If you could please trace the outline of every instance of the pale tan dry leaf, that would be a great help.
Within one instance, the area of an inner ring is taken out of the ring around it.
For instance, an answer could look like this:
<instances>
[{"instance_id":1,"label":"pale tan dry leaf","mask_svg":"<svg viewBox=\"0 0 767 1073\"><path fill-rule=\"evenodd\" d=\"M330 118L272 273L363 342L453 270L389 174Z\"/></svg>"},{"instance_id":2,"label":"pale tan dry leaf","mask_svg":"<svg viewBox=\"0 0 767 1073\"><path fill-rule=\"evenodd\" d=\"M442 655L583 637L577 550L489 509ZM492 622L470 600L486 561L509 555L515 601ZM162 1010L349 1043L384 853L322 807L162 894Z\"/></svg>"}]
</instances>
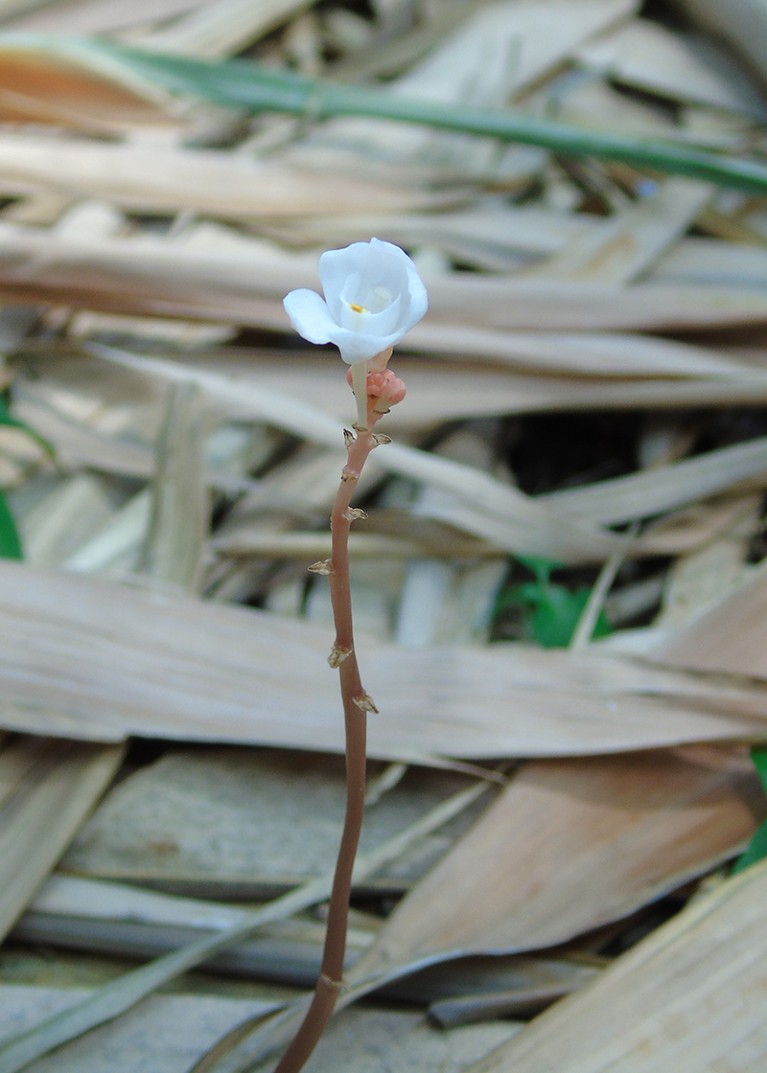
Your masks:
<instances>
[{"instance_id":1,"label":"pale tan dry leaf","mask_svg":"<svg viewBox=\"0 0 767 1073\"><path fill-rule=\"evenodd\" d=\"M647 92L686 103L695 102L750 115L765 120L764 100L738 71L739 78L710 45L704 50L701 42L649 19L636 18L596 40L587 42L578 49L577 56L579 61L602 75Z\"/></svg>"},{"instance_id":2,"label":"pale tan dry leaf","mask_svg":"<svg viewBox=\"0 0 767 1073\"><path fill-rule=\"evenodd\" d=\"M120 506L73 551L60 564L68 571L100 574L106 577L130 578L136 574L141 550L146 540L152 505L148 489L144 489Z\"/></svg>"},{"instance_id":3,"label":"pale tan dry leaf","mask_svg":"<svg viewBox=\"0 0 767 1073\"><path fill-rule=\"evenodd\" d=\"M6 224L0 227L0 298L17 303L52 303L84 309L208 320L287 329L281 297L296 286L317 287L316 273L306 259L250 247L202 252L179 241L111 239L77 241ZM532 280L455 273L429 280L431 332L437 325L448 338L454 328L469 327L479 332L490 330L658 330L757 325L767 320L767 299L761 289L728 285L706 287L648 282L623 288L605 284ZM419 346L419 327L412 332L412 345Z\"/></svg>"},{"instance_id":4,"label":"pale tan dry leaf","mask_svg":"<svg viewBox=\"0 0 767 1073\"><path fill-rule=\"evenodd\" d=\"M580 560L608 557L618 541L593 525L605 508L629 518L639 508L656 511L740 482L759 480L759 444L727 449L720 460L729 462L723 474L718 473L719 456L679 464L649 481L641 476L587 487L547 504L526 498L475 468L445 463L434 456L392 445L373 460L369 479L380 479L383 467L443 489L450 496L418 507L419 518L432 517L483 539L490 545L481 554L492 554L502 547L514 550L549 547L554 558ZM308 409L302 399L343 415L349 408L349 394L341 378L322 374L322 362L280 356L271 361L245 354L213 362L175 363L124 356L125 368L141 369L178 383L196 383L235 417L247 416L282 426L299 435L327 444L342 442L338 428L314 407ZM70 415L79 409L88 414L95 382L101 383L125 414L132 414L131 379L115 369L115 383L111 386L106 366L57 357L51 362L36 360L34 382L17 381L16 411L52 441L64 458L128 475L148 473L152 464L147 447L140 451L134 437L125 442L74 424ZM407 373L411 391L404 416L410 421L434 421L475 414L525 410L535 403L547 409L571 406L578 390L571 380L539 380L537 388L510 374L482 366L472 370L432 364L427 367L416 365ZM714 516L705 528L677 525L656 527L638 542L633 554L678 552L707 540L720 524ZM271 521L267 529L239 526L219 534L219 548L237 555L267 553L274 545L275 528ZM289 490L279 477L264 484L271 506L285 505L292 525L306 506L302 497L319 486L306 474L297 488ZM598 384L585 395L603 402L619 400L622 407L643 397L635 383L627 390ZM323 542L324 536L289 538L288 555L300 554L305 542ZM206 477L214 486L230 487L232 476L212 467ZM411 528L406 537L414 551L421 536ZM136 390L135 405L146 407L146 392ZM645 388L657 397L660 385L649 378ZM327 478L334 482L335 467L329 455ZM123 360L119 352L100 350L107 358ZM296 393L297 399L280 393L283 385ZM60 397L61 416L49 407ZM571 523L581 517L581 537ZM390 549L398 558L403 548L394 543ZM395 410L390 419L393 428L400 423ZM315 473L320 462L307 463ZM109 412L100 407L99 419ZM40 380L41 367L49 374Z\"/></svg>"},{"instance_id":5,"label":"pale tan dry leaf","mask_svg":"<svg viewBox=\"0 0 767 1073\"><path fill-rule=\"evenodd\" d=\"M343 759L262 749L168 749L161 758L115 785L65 855L60 867L76 875L116 879L241 901L269 896L323 874L336 851L345 795ZM368 806L360 853L366 856L466 785L465 776L448 771L420 771L405 777L379 801ZM364 881L364 888L393 891L409 887L448 849L478 813L476 809L429 836ZM371 781L380 773L380 764L370 770Z\"/></svg>"},{"instance_id":6,"label":"pale tan dry leaf","mask_svg":"<svg viewBox=\"0 0 767 1073\"><path fill-rule=\"evenodd\" d=\"M242 52L247 46L287 22L313 4L317 0L259 0L258 5L249 0L209 0L207 3L199 3L171 23L130 33L127 37L130 42L167 52L209 58L218 58Z\"/></svg>"},{"instance_id":7,"label":"pale tan dry leaf","mask_svg":"<svg viewBox=\"0 0 767 1073\"><path fill-rule=\"evenodd\" d=\"M617 332L500 331L462 324L433 324L430 320L413 330L408 342L427 352L435 351L467 360L484 358L487 363L501 363L521 371L612 378L633 382L616 385L623 392L632 391L637 381L664 382L664 389L672 392L683 385L672 382L694 377L715 379L718 384L741 375L753 375L757 370L740 356L700 345L661 338Z\"/></svg>"},{"instance_id":8,"label":"pale tan dry leaf","mask_svg":"<svg viewBox=\"0 0 767 1073\"><path fill-rule=\"evenodd\" d=\"M544 4L531 0L493 3L475 13L413 70L397 81L397 92L465 102L467 92L476 103L499 105L556 69L586 40L629 18L638 8L637 0L579 0L577 5L568 0L549 0Z\"/></svg>"},{"instance_id":9,"label":"pale tan dry leaf","mask_svg":"<svg viewBox=\"0 0 767 1073\"><path fill-rule=\"evenodd\" d=\"M28 510L17 498L14 502L15 517L21 530L26 561L39 566L54 566L76 551L86 540L110 518L115 508L117 498L102 479L89 473L79 473L55 482L46 494L36 496L33 505Z\"/></svg>"},{"instance_id":10,"label":"pale tan dry leaf","mask_svg":"<svg viewBox=\"0 0 767 1073\"><path fill-rule=\"evenodd\" d=\"M688 237L667 251L655 267L651 275L658 282L672 283L679 282L697 282L704 286L725 284L750 287L767 285L767 262L764 237L752 233L750 243L698 237Z\"/></svg>"},{"instance_id":11,"label":"pale tan dry leaf","mask_svg":"<svg viewBox=\"0 0 767 1073\"><path fill-rule=\"evenodd\" d=\"M154 995L133 1011L48 1055L35 1061L28 1067L32 1073L54 1073L64 1063L85 1073L102 1073L105 1068L119 1068L122 1073L146 1073L148 1059L154 1073L187 1073L199 1057L221 1037L247 1020L257 1020L276 1008L275 987L260 987L263 996L246 999L207 995ZM359 1073L379 1073L382 1061L400 1060L417 1073L460 1073L461 1068L507 1040L517 1029L516 1024L499 1022L459 1027L447 1032L428 1025L420 1013L400 1010L357 1009L330 1028L327 1041L313 1061L313 1069L336 1071L340 1060ZM4 985L0 989L0 1029L15 1029L62 1009L88 995L81 987L58 988Z\"/></svg>"},{"instance_id":12,"label":"pale tan dry leaf","mask_svg":"<svg viewBox=\"0 0 767 1073\"><path fill-rule=\"evenodd\" d=\"M714 189L707 184L680 179L660 181L651 195L633 202L612 216L605 225L573 240L557 255L526 274L530 277L549 279L572 279L579 282L628 283L646 274L659 257L685 234L714 195Z\"/></svg>"},{"instance_id":13,"label":"pale tan dry leaf","mask_svg":"<svg viewBox=\"0 0 767 1073\"><path fill-rule=\"evenodd\" d=\"M33 11L46 0L3 0L0 4L0 19L5 20L12 17L18 12Z\"/></svg>"},{"instance_id":14,"label":"pale tan dry leaf","mask_svg":"<svg viewBox=\"0 0 767 1073\"><path fill-rule=\"evenodd\" d=\"M337 752L343 748L335 677L325 665L330 643L326 631L272 614L203 602L162 591L5 563L0 565L0 623L7 638L0 662L0 725L13 729L112 742L130 734L188 740L243 742ZM767 698L748 680L732 682L664 669L594 652L576 654L508 645L410 650L386 644L367 645L361 637L358 646L368 689L380 700L383 714L370 721L370 749L372 757L426 760L434 756L485 757L575 755L694 742L767 739Z\"/></svg>"},{"instance_id":15,"label":"pale tan dry leaf","mask_svg":"<svg viewBox=\"0 0 767 1073\"><path fill-rule=\"evenodd\" d=\"M467 16L445 40L437 42L426 57L388 85L391 93L448 103L470 103L503 108L511 95L557 67L579 43L628 17L637 7L636 0L580 0L576 8L566 0L552 0L544 7L532 0L515 0L466 8ZM292 154L297 159L317 160L324 147L350 150L352 159L363 156L392 161L436 160L444 178L445 168L473 177L503 174L508 166L512 173L535 174L546 160L546 153L521 146L508 147L499 161L496 142L394 123L342 118L325 124L295 145Z\"/></svg>"},{"instance_id":16,"label":"pale tan dry leaf","mask_svg":"<svg viewBox=\"0 0 767 1073\"><path fill-rule=\"evenodd\" d=\"M6 1036L2 1048L3 1069L9 1073L24 1068L33 1060L94 1027L129 1010L145 997L186 970L195 967L240 939L247 937L258 927L283 919L328 898L333 880L332 871L249 913L246 924L238 923L174 951L99 988L57 1015L46 1017L30 1030ZM460 813L485 792L488 783L479 782L460 792L421 817L405 831L401 832L374 853L355 862L354 879L360 881L423 837Z\"/></svg>"},{"instance_id":17,"label":"pale tan dry leaf","mask_svg":"<svg viewBox=\"0 0 767 1073\"><path fill-rule=\"evenodd\" d=\"M567 529L555 530L545 507L507 484L475 469L401 444L388 444L384 452L374 457L370 469L378 469L379 464L414 479L441 487L454 494L456 506L448 511L459 527L509 549L542 555L565 561L586 561L611 554L620 543L619 537L584 520L569 517ZM195 369L160 359L144 358L95 344L91 350L107 361L176 383L195 383L212 400L225 406L230 412L268 422L302 437L331 446L342 443L342 430L323 412L255 382L251 385L205 369Z\"/></svg>"},{"instance_id":18,"label":"pale tan dry leaf","mask_svg":"<svg viewBox=\"0 0 767 1073\"><path fill-rule=\"evenodd\" d=\"M728 524L723 525L721 532L699 549L679 557L671 564L665 579L662 609L655 623L663 628L679 630L699 618L701 614L719 604L744 583L756 567L748 563L749 550L754 537L760 530L763 505L763 495L757 494L744 497L730 504L732 513Z\"/></svg>"},{"instance_id":19,"label":"pale tan dry leaf","mask_svg":"<svg viewBox=\"0 0 767 1073\"><path fill-rule=\"evenodd\" d=\"M428 192L412 183L358 178L343 172L318 171L274 160L257 160L243 153L136 143L102 143L81 139L55 137L45 132L0 132L0 191L13 196L52 191L76 198L98 198L132 211L171 214L187 211L210 214L220 219L262 219L355 213L401 211L413 208L435 207L445 203L445 196ZM2 73L2 55L0 51L0 78Z\"/></svg>"},{"instance_id":20,"label":"pale tan dry leaf","mask_svg":"<svg viewBox=\"0 0 767 1073\"><path fill-rule=\"evenodd\" d=\"M549 494L539 497L542 501L559 506L565 514L583 515L598 523L615 523L653 515L691 503L739 486L743 481L758 486L767 481L767 438L758 438L735 446L722 448L664 466L655 466L630 475Z\"/></svg>"},{"instance_id":21,"label":"pale tan dry leaf","mask_svg":"<svg viewBox=\"0 0 767 1073\"><path fill-rule=\"evenodd\" d=\"M204 474L204 446L209 423L205 415L201 393L192 385L174 385L169 389L165 419L157 449L157 463L151 487L151 505L146 536L138 562L138 573L194 591L198 588L202 575L205 542L209 527L210 504Z\"/></svg>"},{"instance_id":22,"label":"pale tan dry leaf","mask_svg":"<svg viewBox=\"0 0 767 1073\"><path fill-rule=\"evenodd\" d=\"M675 1073L698 1073L702 1070L732 1070L741 1073L762 1073L767 1045L767 1022L764 1017L767 952L767 930L764 926L764 903L767 892L767 862L759 863L700 899L617 960L593 985L555 1005L494 1054L467 1069L465 1073L540 1073L545 1069L582 1073L600 1073L611 1068L626 1073L652 1073L673 1069Z\"/></svg>"},{"instance_id":23,"label":"pale tan dry leaf","mask_svg":"<svg viewBox=\"0 0 767 1073\"><path fill-rule=\"evenodd\" d=\"M656 659L668 665L729 674L739 674L761 679L767 677L767 571L761 566L730 595L702 615L685 629L677 632L654 653Z\"/></svg>"},{"instance_id":24,"label":"pale tan dry leaf","mask_svg":"<svg viewBox=\"0 0 767 1073\"><path fill-rule=\"evenodd\" d=\"M454 528L426 518L375 510L363 529L350 535L350 553L352 560L369 559L412 559L422 557L475 560L507 558L505 551L499 546L458 533ZM629 554L683 554L703 551L711 541L722 539L725 543L733 526L749 515L749 505L755 499L729 498L680 511L654 524L639 546L631 544ZM226 536L214 537L209 544L213 551L225 557L300 560L311 562L330 557L330 534L314 531L271 532L244 524ZM649 611L656 603L661 592L653 582L652 588L656 595L642 610ZM759 527L755 521L751 528L752 533Z\"/></svg>"},{"instance_id":25,"label":"pale tan dry leaf","mask_svg":"<svg viewBox=\"0 0 767 1073\"><path fill-rule=\"evenodd\" d=\"M418 998L419 985L427 984L432 980L445 982L438 996L429 1006L429 1018L444 1027L505 1018L527 1018L568 994L584 986L601 974L606 959L577 951L573 954L533 956L519 955L463 958L454 963L440 962L430 969L422 970L410 985L414 997ZM407 992L409 982L406 978L396 986L396 993Z\"/></svg>"},{"instance_id":26,"label":"pale tan dry leaf","mask_svg":"<svg viewBox=\"0 0 767 1073\"><path fill-rule=\"evenodd\" d=\"M446 420L483 415L635 406L746 403L751 405L767 394L767 379L746 373L724 383L711 377L664 380L655 376L616 383L614 379L524 375L487 364L416 362L404 355L397 360L410 389L406 405L393 410L386 424L400 439L414 426L427 428ZM130 376L131 356L125 356L125 368L61 354L56 350L35 355L33 378L17 375L14 392L15 412L52 441L65 464L94 466L98 471L145 476L153 470L150 446L163 381ZM303 438L332 445L341 443L340 430L327 421L328 412L349 420L351 400L340 363L327 365L323 355L309 356L229 351L210 361L165 362L149 367L177 379L212 384L212 394L233 418L247 417L282 426ZM475 470L468 466L449 474L437 462L427 471L412 474L472 497ZM687 516L686 531L653 533L652 549L676 552L708 538L703 530L698 540ZM379 480L383 468L411 475L412 460L387 449L372 459L371 480ZM498 535L485 527L477 529L479 517L469 511L468 522L494 549L508 546L515 534L508 528ZM303 480L289 504L269 479L270 495L288 507L293 519L301 509L307 483ZM588 361L589 340L560 336L563 347L572 346L574 360ZM232 478L211 462L207 478L214 487L230 488ZM494 509L506 516L510 501L502 484L493 485ZM557 511L543 519L550 541L557 532ZM555 341L540 338L540 353L556 355ZM600 542L588 541L580 547L595 555L605 550ZM146 443L138 442L134 430L140 423ZM329 454L327 477L336 469ZM93 410L94 396L103 400L97 410ZM486 483L485 474L478 474L480 486ZM563 556L567 549L560 543L558 553ZM693 350L691 368L699 358ZM642 348L635 350L638 365ZM701 366L709 356L702 351Z\"/></svg>"},{"instance_id":27,"label":"pale tan dry leaf","mask_svg":"<svg viewBox=\"0 0 767 1073\"><path fill-rule=\"evenodd\" d=\"M571 280L566 282L490 277L455 273L439 280L429 281L431 321L448 325L466 323L490 329L523 329L533 327L555 330L563 329L638 330L652 331L730 326L761 322L764 316L763 299L746 287L692 287L682 284L668 286L650 282L625 287Z\"/></svg>"},{"instance_id":28,"label":"pale tan dry leaf","mask_svg":"<svg viewBox=\"0 0 767 1073\"><path fill-rule=\"evenodd\" d=\"M591 77L581 71L580 76L546 83L534 94L530 103L540 107L545 105L553 90L560 89L556 113L559 121L592 128L598 120L601 129L630 131L637 136L684 139L689 135L679 125L679 118L668 107L666 103L650 95L628 94L610 81ZM616 186L615 180L622 177L629 182L629 188L635 187L637 175L610 164L601 181L596 177L597 186L609 203L620 198L620 183ZM713 126L709 129L698 133L700 144L714 150L732 146L732 138Z\"/></svg>"},{"instance_id":29,"label":"pale tan dry leaf","mask_svg":"<svg viewBox=\"0 0 767 1073\"><path fill-rule=\"evenodd\" d=\"M113 79L108 72L79 64L71 56L61 57L29 47L4 43L0 48L0 120L6 123L47 123L59 126L81 128L97 132L132 129L137 126L174 127L179 126L178 108L166 94L136 78Z\"/></svg>"},{"instance_id":30,"label":"pale tan dry leaf","mask_svg":"<svg viewBox=\"0 0 767 1073\"><path fill-rule=\"evenodd\" d=\"M446 857L411 891L387 920L372 947L352 969L355 980L411 963L427 963L459 954L513 952L553 946L627 915L736 853L750 837L767 807L756 776L744 752L702 748L565 761L530 762Z\"/></svg>"},{"instance_id":31,"label":"pale tan dry leaf","mask_svg":"<svg viewBox=\"0 0 767 1073\"><path fill-rule=\"evenodd\" d=\"M18 9L9 19L3 19L3 29L24 32L81 34L114 33L135 25L171 19L197 6L200 0L134 0L129 5L122 0L56 0L55 4L41 0L5 0L3 9Z\"/></svg>"},{"instance_id":32,"label":"pale tan dry leaf","mask_svg":"<svg viewBox=\"0 0 767 1073\"><path fill-rule=\"evenodd\" d=\"M245 921L249 911L224 903L177 896L142 888L138 886L65 874L57 871L50 876L28 905L28 912L55 917L80 917L93 920L120 920L141 922L154 925L187 926L203 929L212 929L232 927Z\"/></svg>"},{"instance_id":33,"label":"pale tan dry leaf","mask_svg":"<svg viewBox=\"0 0 767 1073\"><path fill-rule=\"evenodd\" d=\"M18 737L3 743L0 749L0 806L3 816L0 839L0 933L6 934L64 851L89 813L116 773L124 754L123 748L115 745L96 745L43 738Z\"/></svg>"},{"instance_id":34,"label":"pale tan dry leaf","mask_svg":"<svg viewBox=\"0 0 767 1073\"><path fill-rule=\"evenodd\" d=\"M259 234L266 235L290 248L301 247L329 248L379 235L404 247L417 249L422 246L437 250L463 264L494 271L509 271L528 264L530 260L557 252L571 238L588 232L601 221L533 206L512 206L507 201L487 198L458 209L446 208L438 213L346 214L342 217L315 215L298 220L254 222Z\"/></svg>"},{"instance_id":35,"label":"pale tan dry leaf","mask_svg":"<svg viewBox=\"0 0 767 1073\"><path fill-rule=\"evenodd\" d=\"M463 538L440 526L433 526L423 535L418 532L406 535L372 532L351 534L349 540L350 558L356 562L362 559L381 560L389 559L444 558L474 559L501 558L505 561L507 556L503 550L473 538ZM268 560L283 559L298 559L306 562L329 558L331 551L331 539L329 534L312 531L270 532L261 528L243 526L237 532L220 538L216 536L211 542L212 549L223 556L257 558Z\"/></svg>"},{"instance_id":36,"label":"pale tan dry leaf","mask_svg":"<svg viewBox=\"0 0 767 1073\"><path fill-rule=\"evenodd\" d=\"M247 1018L266 1014L277 1006L272 993L266 987L264 997L236 998L205 995L153 995L137 1009L79 1039L66 1044L54 1053L34 1061L29 1067L31 1073L52 1073L63 1068L77 1069L82 1073L102 1073L106 1069L119 1069L121 1073L145 1073L150 1062L153 1073L186 1073L192 1063L223 1034ZM52 988L7 985L0 986L0 1030L4 1036L27 1027L86 998L89 992L81 987Z\"/></svg>"},{"instance_id":37,"label":"pale tan dry leaf","mask_svg":"<svg viewBox=\"0 0 767 1073\"><path fill-rule=\"evenodd\" d=\"M327 1036L311 1059L311 1073L337 1073L342 1069L362 1073L376 1073L388 1069L407 1070L411 1073L460 1073L467 1061L477 1061L470 1055L482 1055L498 1045L496 1039L512 1037L519 1030L515 1023L498 1021L484 1025L465 1026L447 1031L436 1029L428 1024L421 1014L402 1010L390 1011L360 1008L346 1012L330 1025Z\"/></svg>"},{"instance_id":38,"label":"pale tan dry leaf","mask_svg":"<svg viewBox=\"0 0 767 1073\"><path fill-rule=\"evenodd\" d=\"M387 633L396 643L412 647L430 644L457 645L484 642L487 637L493 608L507 569L507 562L456 562L458 549L454 548L447 561L415 556L407 564L402 581L398 588L394 628ZM496 468L496 436L489 427L475 428L463 426L445 437L433 448L435 454L488 473L495 471L501 481L510 479ZM455 498L454 493L429 485L413 491L410 509L419 516L428 514L430 506L453 505ZM396 498L397 491L389 486L388 493ZM450 528L444 527L449 540Z\"/></svg>"},{"instance_id":39,"label":"pale tan dry leaf","mask_svg":"<svg viewBox=\"0 0 767 1073\"><path fill-rule=\"evenodd\" d=\"M622 409L661 397L670 404L705 398L707 389L721 402L746 390L754 403L767 388L767 370L716 349L627 334L486 332L481 329L449 328L432 330L428 326L416 335L416 342L424 351L441 353L445 358L422 363L398 354L394 359L408 383L407 405L394 408L387 418L387 427L434 425L453 418L565 408L583 408L593 396L610 408L622 401ZM20 404L28 397L56 400L56 386L64 393L84 394L88 384L96 381L109 391L109 375L85 355L94 354L164 379L197 378L212 385L236 381L251 391L278 391L341 419L349 420L350 394L338 362L325 360L333 351L217 350L209 358L185 354L185 363L161 361L150 364L141 355L100 348L95 344L66 359L56 347L35 349L35 370L45 369L44 383L19 379ZM158 390L155 379L145 379L143 397L137 383L132 392L127 372L116 378L111 397L120 387L126 400L137 395L137 405Z\"/></svg>"},{"instance_id":40,"label":"pale tan dry leaf","mask_svg":"<svg viewBox=\"0 0 767 1073\"><path fill-rule=\"evenodd\" d=\"M767 75L763 45L764 36L767 31L767 7L763 0L728 0L726 7L714 0L672 0L673 6L683 11L686 16L716 39L721 37L738 53L744 57L757 75L764 79Z\"/></svg>"}]
</instances>

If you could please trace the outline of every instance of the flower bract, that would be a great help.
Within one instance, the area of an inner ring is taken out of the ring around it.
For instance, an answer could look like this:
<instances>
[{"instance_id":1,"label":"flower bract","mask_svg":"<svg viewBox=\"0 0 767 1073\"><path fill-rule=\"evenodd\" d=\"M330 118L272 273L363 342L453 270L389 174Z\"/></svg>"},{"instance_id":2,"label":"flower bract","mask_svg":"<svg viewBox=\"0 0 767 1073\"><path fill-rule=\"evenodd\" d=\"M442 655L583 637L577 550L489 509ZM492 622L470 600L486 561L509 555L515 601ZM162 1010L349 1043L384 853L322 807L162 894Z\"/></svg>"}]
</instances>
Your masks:
<instances>
[{"instance_id":1,"label":"flower bract","mask_svg":"<svg viewBox=\"0 0 767 1073\"><path fill-rule=\"evenodd\" d=\"M345 362L350 365L366 361L394 346L426 313L428 303L426 289L410 257L395 244L373 238L368 242L357 242L343 249L326 251L319 259L319 275L325 297L309 289L294 290L285 297L284 306L294 328L307 341L318 344L332 342L338 347Z\"/></svg>"}]
</instances>

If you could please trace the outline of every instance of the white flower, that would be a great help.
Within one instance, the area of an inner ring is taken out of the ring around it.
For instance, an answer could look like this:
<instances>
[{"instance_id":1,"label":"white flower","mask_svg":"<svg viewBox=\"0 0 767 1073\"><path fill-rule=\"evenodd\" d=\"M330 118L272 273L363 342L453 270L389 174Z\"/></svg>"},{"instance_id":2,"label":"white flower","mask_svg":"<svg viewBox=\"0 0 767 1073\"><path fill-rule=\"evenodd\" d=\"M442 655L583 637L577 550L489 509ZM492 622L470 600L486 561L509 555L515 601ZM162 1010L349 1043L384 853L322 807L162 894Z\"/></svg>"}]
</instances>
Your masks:
<instances>
[{"instance_id":1,"label":"white flower","mask_svg":"<svg viewBox=\"0 0 767 1073\"><path fill-rule=\"evenodd\" d=\"M396 245L373 238L368 242L357 242L343 249L324 252L319 259L319 275L325 298L308 289L293 290L284 299L284 306L294 328L304 339L316 344L331 342L338 347L345 362L350 365L362 363L394 346L426 313L428 303L426 290L410 257Z\"/></svg>"}]
</instances>

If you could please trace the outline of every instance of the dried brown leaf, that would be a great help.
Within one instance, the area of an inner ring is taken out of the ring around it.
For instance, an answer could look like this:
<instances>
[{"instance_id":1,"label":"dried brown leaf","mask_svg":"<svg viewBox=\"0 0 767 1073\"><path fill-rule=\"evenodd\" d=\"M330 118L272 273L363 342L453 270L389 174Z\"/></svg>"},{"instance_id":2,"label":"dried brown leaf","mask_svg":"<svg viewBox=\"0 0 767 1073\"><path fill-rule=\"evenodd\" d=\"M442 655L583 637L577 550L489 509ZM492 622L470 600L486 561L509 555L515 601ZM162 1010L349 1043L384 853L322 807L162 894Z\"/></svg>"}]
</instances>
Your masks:
<instances>
[{"instance_id":1,"label":"dried brown leaf","mask_svg":"<svg viewBox=\"0 0 767 1073\"><path fill-rule=\"evenodd\" d=\"M164 99L158 90L141 84L137 78L131 85L124 78L118 80L73 60L24 46L5 43L0 47L0 121L7 123L47 123L59 126L72 126L94 131L128 129L138 126L177 126L171 102Z\"/></svg>"},{"instance_id":2,"label":"dried brown leaf","mask_svg":"<svg viewBox=\"0 0 767 1073\"><path fill-rule=\"evenodd\" d=\"M767 862L760 863L699 900L623 956L593 984L551 1008L514 1039L465 1073L541 1073L542 1069L565 1070L569 1073L600 1073L611 1068L626 1073L651 1073L672 1069L677 1073L698 1073L702 1070L730 1069L739 1073L761 1073L767 1048L767 1022L764 1017L767 953L767 930L764 926L764 903L767 892Z\"/></svg>"},{"instance_id":3,"label":"dried brown leaf","mask_svg":"<svg viewBox=\"0 0 767 1073\"><path fill-rule=\"evenodd\" d=\"M131 211L175 214L186 211L211 214L220 219L310 218L316 214L343 214L436 207L445 201L444 197L402 182L386 182L358 178L343 171L320 171L275 160L259 160L242 153L138 143L102 143L85 139L66 138L28 130L23 132L0 131L0 154L3 160L0 189L15 195L63 188L78 198L99 198ZM2 53L0 49L0 79L2 75Z\"/></svg>"},{"instance_id":4,"label":"dried brown leaf","mask_svg":"<svg viewBox=\"0 0 767 1073\"><path fill-rule=\"evenodd\" d=\"M0 932L5 935L64 851L116 772L123 755L122 747L20 737L6 742L0 750L0 808L3 818L0 836Z\"/></svg>"},{"instance_id":5,"label":"dried brown leaf","mask_svg":"<svg viewBox=\"0 0 767 1073\"><path fill-rule=\"evenodd\" d=\"M281 298L296 286L317 287L315 259L299 258L237 241L225 248L203 249L193 244L143 237L140 241L114 238L75 240L8 224L0 226L0 298L24 304L56 303L83 309L207 320L288 329ZM534 330L656 331L761 325L767 320L767 298L759 286L646 282L627 287L570 280L560 282L457 272L427 280L430 298L429 323L411 333L414 346L431 336L431 349L439 345L434 333L437 328L447 340L456 328L476 331L480 354L483 331Z\"/></svg>"},{"instance_id":6,"label":"dried brown leaf","mask_svg":"<svg viewBox=\"0 0 767 1073\"><path fill-rule=\"evenodd\" d=\"M452 850L407 896L387 921L372 948L352 970L356 979L414 962L429 962L458 954L516 952L556 945L628 914L733 855L747 841L767 808L757 780L744 753L693 747L687 750L564 761L536 761L527 766Z\"/></svg>"},{"instance_id":7,"label":"dried brown leaf","mask_svg":"<svg viewBox=\"0 0 767 1073\"><path fill-rule=\"evenodd\" d=\"M733 79L733 73L711 48L703 49L700 41L664 26L656 21L638 18L593 42L588 42L579 49L578 60L606 76L646 92L688 103L694 102L759 116L764 120L764 103L744 78ZM728 13L729 22L737 0Z\"/></svg>"},{"instance_id":8,"label":"dried brown leaf","mask_svg":"<svg viewBox=\"0 0 767 1073\"><path fill-rule=\"evenodd\" d=\"M19 730L113 742L132 734L190 740L244 742L332 751L343 749L335 678L327 668L328 631L273 614L206 603L166 592L4 563L0 567L0 620L6 640L0 661L0 725ZM382 699L383 714L370 721L370 754L384 758L548 756L609 752L699 741L760 740L767 738L767 699L749 680L727 681L659 668L615 656L518 647L406 649L381 643L367 646L361 638L358 647L369 690Z\"/></svg>"},{"instance_id":9,"label":"dried brown leaf","mask_svg":"<svg viewBox=\"0 0 767 1073\"><path fill-rule=\"evenodd\" d=\"M727 597L689 626L675 634L657 650L654 657L672 666L750 676L761 679L767 677L767 571L760 569Z\"/></svg>"}]
</instances>

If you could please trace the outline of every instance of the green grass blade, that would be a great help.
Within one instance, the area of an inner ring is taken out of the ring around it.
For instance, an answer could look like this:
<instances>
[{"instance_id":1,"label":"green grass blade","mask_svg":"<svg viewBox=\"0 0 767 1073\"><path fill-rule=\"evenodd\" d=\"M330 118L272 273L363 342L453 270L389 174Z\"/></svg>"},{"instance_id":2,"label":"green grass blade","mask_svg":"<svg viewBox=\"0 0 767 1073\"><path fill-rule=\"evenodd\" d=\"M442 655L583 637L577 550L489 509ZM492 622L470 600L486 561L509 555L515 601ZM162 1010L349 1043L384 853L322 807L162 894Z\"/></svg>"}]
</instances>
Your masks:
<instances>
[{"instance_id":1,"label":"green grass blade","mask_svg":"<svg viewBox=\"0 0 767 1073\"><path fill-rule=\"evenodd\" d=\"M289 71L266 69L246 60L209 61L134 49L101 40L55 36L2 34L0 48L47 53L131 85L138 80L182 97L204 99L216 105L251 113L275 111L313 119L347 116L387 119L541 147L571 157L597 157L669 174L680 175L756 194L767 194L767 165L759 159L723 155L669 139L597 131L501 109L488 109L406 98L378 88L313 80Z\"/></svg>"},{"instance_id":2,"label":"green grass blade","mask_svg":"<svg viewBox=\"0 0 767 1073\"><path fill-rule=\"evenodd\" d=\"M22 560L24 556L21 539L12 513L4 494L0 491L0 558Z\"/></svg>"},{"instance_id":3,"label":"green grass blade","mask_svg":"<svg viewBox=\"0 0 767 1073\"><path fill-rule=\"evenodd\" d=\"M532 145L570 156L593 156L694 178L755 193L767 193L767 165L754 160L726 157L668 140L595 131L505 110L451 105L402 97L377 88L344 85L314 80L285 71L267 72L250 62L234 60L214 63L120 48L111 44L105 45L145 77L157 79L167 89L178 93L203 95L217 104L256 112L268 109L320 119L344 115L395 120L456 132L495 137L501 140Z\"/></svg>"}]
</instances>

